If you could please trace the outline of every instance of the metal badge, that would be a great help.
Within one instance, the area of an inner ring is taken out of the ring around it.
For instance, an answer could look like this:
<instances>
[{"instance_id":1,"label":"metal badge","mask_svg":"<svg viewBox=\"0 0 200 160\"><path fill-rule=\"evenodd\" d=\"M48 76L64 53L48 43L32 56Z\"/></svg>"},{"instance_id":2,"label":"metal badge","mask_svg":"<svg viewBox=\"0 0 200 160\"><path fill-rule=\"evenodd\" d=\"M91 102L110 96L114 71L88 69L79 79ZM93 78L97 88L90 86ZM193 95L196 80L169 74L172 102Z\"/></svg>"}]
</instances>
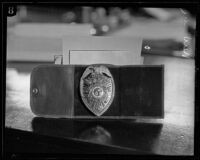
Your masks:
<instances>
[{"instance_id":1,"label":"metal badge","mask_svg":"<svg viewBox=\"0 0 200 160\"><path fill-rule=\"evenodd\" d=\"M112 102L114 97L115 91L115 87L113 78L108 68L102 65L99 65L95 64L97 65L92 65L86 68L80 80L80 89L81 97L84 103L89 110L93 113L98 116L100 116L108 109Z\"/></svg>"}]
</instances>

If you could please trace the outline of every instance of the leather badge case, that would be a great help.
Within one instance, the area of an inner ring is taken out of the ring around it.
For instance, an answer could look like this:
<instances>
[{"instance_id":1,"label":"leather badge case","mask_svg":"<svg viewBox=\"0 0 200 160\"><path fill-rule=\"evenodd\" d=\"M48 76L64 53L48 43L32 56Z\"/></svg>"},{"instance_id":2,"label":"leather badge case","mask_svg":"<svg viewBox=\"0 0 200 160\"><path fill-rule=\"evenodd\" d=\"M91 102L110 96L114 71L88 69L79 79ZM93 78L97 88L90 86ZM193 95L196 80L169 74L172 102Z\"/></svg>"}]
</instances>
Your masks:
<instances>
[{"instance_id":1,"label":"leather badge case","mask_svg":"<svg viewBox=\"0 0 200 160\"><path fill-rule=\"evenodd\" d=\"M42 65L35 68L31 73L30 94L30 103L31 109L36 116L59 118L120 118L125 119L141 117L160 118L164 118L164 104L163 100L164 94L164 65L132 65L122 66L103 64L108 70L110 73L101 77L107 77L108 80L113 80L113 86L110 84L105 84L109 87L109 86L114 87L114 93L110 90L106 90L100 89L104 87L101 83L96 83L92 86L88 86L88 90L86 93L87 87L82 88L86 95L92 95L94 100L89 99L87 102L87 96L85 101L81 92L81 87L80 82L83 77L83 74L89 66L87 65ZM101 114L94 114L98 112L90 108L95 107L101 111L101 107L103 108ZM101 104L101 99L107 95L107 100ZM87 77L96 77L89 73ZM102 72L103 76L103 71L97 67L97 70ZM109 98L113 96L111 101ZM86 81L90 83L87 78Z\"/></svg>"}]
</instances>

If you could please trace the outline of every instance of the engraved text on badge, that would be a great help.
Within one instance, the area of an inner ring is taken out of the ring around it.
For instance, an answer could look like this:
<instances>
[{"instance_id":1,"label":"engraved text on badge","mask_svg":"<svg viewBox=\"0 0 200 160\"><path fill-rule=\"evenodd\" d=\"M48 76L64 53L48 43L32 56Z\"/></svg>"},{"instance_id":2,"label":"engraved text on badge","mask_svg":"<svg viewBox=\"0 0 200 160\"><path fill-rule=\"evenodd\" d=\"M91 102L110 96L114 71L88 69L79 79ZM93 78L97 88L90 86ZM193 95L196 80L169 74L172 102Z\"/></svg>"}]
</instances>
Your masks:
<instances>
[{"instance_id":1,"label":"engraved text on badge","mask_svg":"<svg viewBox=\"0 0 200 160\"><path fill-rule=\"evenodd\" d=\"M108 109L112 102L114 97L115 91L115 87L113 78L108 68L103 65L99 65L95 64L97 65L92 65L88 67L87 67L82 76L80 82L80 89L81 97L84 103L89 110L93 113L98 116L100 116Z\"/></svg>"}]
</instances>

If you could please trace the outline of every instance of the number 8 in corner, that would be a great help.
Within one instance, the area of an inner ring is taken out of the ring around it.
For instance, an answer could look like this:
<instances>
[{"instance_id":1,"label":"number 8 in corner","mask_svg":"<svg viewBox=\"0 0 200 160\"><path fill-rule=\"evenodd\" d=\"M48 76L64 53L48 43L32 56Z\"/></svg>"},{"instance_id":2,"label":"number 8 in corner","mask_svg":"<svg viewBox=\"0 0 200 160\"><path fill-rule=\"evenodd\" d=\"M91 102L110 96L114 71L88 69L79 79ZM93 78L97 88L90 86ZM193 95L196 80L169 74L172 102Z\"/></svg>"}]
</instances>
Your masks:
<instances>
[{"instance_id":1,"label":"number 8 in corner","mask_svg":"<svg viewBox=\"0 0 200 160\"><path fill-rule=\"evenodd\" d=\"M17 11L17 10L16 6L8 6L7 9L7 15L8 17L15 16Z\"/></svg>"}]
</instances>

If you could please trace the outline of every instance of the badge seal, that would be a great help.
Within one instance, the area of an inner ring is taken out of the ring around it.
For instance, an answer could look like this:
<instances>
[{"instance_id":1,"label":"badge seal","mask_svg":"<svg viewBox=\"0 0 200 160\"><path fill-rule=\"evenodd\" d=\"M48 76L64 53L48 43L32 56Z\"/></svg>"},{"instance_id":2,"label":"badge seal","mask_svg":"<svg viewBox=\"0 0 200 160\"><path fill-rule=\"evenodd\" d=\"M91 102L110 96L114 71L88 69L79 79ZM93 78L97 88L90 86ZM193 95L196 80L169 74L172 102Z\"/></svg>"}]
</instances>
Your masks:
<instances>
[{"instance_id":1,"label":"badge seal","mask_svg":"<svg viewBox=\"0 0 200 160\"><path fill-rule=\"evenodd\" d=\"M80 80L80 92L82 100L85 105L91 112L97 116L100 116L107 111L110 106L111 105L114 98L115 92L115 87L114 80L110 72L106 66L102 65L95 64L88 67L87 67L82 76Z\"/></svg>"}]
</instances>

